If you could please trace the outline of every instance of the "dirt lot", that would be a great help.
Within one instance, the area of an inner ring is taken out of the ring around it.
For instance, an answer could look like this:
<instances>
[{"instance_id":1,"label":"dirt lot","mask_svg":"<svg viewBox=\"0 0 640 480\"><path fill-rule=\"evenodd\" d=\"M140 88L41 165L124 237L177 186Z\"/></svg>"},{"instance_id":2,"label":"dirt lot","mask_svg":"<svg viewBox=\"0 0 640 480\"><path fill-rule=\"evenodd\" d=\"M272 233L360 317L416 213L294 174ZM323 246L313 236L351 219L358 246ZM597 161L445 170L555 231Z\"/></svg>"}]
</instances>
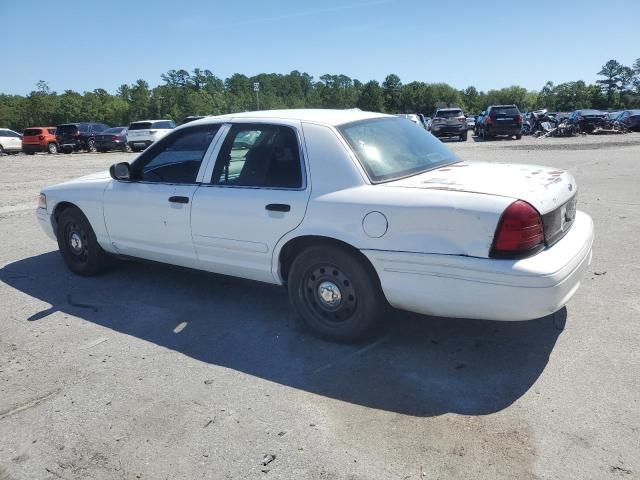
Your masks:
<instances>
[{"instance_id":1,"label":"dirt lot","mask_svg":"<svg viewBox=\"0 0 640 480\"><path fill-rule=\"evenodd\" d=\"M449 143L465 159L544 164L572 170L579 184L579 208L593 216L597 230L593 264L582 286L565 311L543 319L518 323L430 318L395 311L389 318L387 330L365 344L351 346L327 344L296 330L285 291L272 286L164 266L130 262L99 278L80 279L67 272L54 244L39 229L32 210L40 187L104 168L117 161L135 158L133 154L0 156L0 479L439 479L448 478L527 479L640 478L640 249L640 133L623 136L509 141ZM264 455L276 456L265 466Z\"/></svg>"}]
</instances>

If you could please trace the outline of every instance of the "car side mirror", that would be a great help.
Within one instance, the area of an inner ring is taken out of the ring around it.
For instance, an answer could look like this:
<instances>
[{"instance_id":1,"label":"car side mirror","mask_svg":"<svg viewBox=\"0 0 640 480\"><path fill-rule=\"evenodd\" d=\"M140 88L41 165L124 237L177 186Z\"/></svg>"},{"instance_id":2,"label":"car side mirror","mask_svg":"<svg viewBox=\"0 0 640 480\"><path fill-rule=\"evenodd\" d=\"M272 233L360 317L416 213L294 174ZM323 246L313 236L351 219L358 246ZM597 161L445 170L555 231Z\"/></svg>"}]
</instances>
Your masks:
<instances>
[{"instance_id":1,"label":"car side mirror","mask_svg":"<svg viewBox=\"0 0 640 480\"><path fill-rule=\"evenodd\" d=\"M123 181L127 181L131 180L131 168L129 162L123 162L117 163L112 165L109 170L110 176L115 180Z\"/></svg>"}]
</instances>

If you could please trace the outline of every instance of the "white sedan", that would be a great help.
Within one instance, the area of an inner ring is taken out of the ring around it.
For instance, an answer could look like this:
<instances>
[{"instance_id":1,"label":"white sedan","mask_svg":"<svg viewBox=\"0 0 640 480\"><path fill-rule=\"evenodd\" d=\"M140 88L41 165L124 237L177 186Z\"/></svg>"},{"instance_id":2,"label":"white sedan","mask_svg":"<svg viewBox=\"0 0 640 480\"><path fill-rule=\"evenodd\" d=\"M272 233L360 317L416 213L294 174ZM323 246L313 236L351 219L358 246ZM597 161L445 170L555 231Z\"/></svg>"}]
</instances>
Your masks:
<instances>
[{"instance_id":1,"label":"white sedan","mask_svg":"<svg viewBox=\"0 0 640 480\"><path fill-rule=\"evenodd\" d=\"M150 147L132 163L115 164L107 171L43 189L36 216L47 234L57 241L64 261L75 274L92 275L101 272L114 256L135 257L287 286L292 303L303 325L317 334L336 341L350 341L362 337L383 316L387 305L428 315L499 320L527 320L551 314L563 307L576 291L591 260L594 231L591 217L576 210L577 185L568 172L545 167L462 161L431 134L404 119L377 113L323 110L292 110L245 113L206 118L183 125Z\"/></svg>"}]
</instances>

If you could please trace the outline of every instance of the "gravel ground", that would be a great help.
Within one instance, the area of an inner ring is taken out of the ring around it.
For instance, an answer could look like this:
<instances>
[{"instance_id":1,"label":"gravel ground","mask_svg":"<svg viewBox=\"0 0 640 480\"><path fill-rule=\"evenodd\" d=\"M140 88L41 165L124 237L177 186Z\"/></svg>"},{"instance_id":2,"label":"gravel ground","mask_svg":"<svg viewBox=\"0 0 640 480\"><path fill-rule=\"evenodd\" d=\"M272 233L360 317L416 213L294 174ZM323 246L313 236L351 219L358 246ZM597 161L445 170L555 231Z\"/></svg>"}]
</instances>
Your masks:
<instances>
[{"instance_id":1,"label":"gravel ground","mask_svg":"<svg viewBox=\"0 0 640 480\"><path fill-rule=\"evenodd\" d=\"M450 146L464 159L544 164L571 170L579 183L579 208L593 216L597 230L593 264L581 287L566 309L551 317L517 323L431 318L400 312L390 313L388 329L361 346L330 345L296 330L285 292L277 287L165 266L128 262L102 277L82 279L69 275L53 243L39 229L32 210L40 187L98 170L136 155L116 153L0 157L0 462L0 479L401 479L488 478L493 479L640 478L640 322L640 255L635 244L640 235L640 133L622 136L577 138L450 142Z\"/></svg>"}]
</instances>

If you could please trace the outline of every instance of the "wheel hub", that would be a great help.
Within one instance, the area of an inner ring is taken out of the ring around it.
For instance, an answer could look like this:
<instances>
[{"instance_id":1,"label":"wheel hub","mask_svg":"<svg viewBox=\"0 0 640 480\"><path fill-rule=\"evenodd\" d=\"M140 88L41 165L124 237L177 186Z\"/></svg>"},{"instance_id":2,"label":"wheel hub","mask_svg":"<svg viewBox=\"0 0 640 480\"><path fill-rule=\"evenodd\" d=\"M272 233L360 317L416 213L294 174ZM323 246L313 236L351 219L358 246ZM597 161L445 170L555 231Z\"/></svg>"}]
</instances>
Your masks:
<instances>
[{"instance_id":1,"label":"wheel hub","mask_svg":"<svg viewBox=\"0 0 640 480\"><path fill-rule=\"evenodd\" d=\"M73 232L70 237L70 245L74 252L78 253L82 251L83 246L81 237L77 232Z\"/></svg>"},{"instance_id":2,"label":"wheel hub","mask_svg":"<svg viewBox=\"0 0 640 480\"><path fill-rule=\"evenodd\" d=\"M342 301L342 294L339 287L334 283L330 281L324 281L319 284L318 289L318 297L325 306L329 308L335 308L339 307Z\"/></svg>"}]
</instances>

